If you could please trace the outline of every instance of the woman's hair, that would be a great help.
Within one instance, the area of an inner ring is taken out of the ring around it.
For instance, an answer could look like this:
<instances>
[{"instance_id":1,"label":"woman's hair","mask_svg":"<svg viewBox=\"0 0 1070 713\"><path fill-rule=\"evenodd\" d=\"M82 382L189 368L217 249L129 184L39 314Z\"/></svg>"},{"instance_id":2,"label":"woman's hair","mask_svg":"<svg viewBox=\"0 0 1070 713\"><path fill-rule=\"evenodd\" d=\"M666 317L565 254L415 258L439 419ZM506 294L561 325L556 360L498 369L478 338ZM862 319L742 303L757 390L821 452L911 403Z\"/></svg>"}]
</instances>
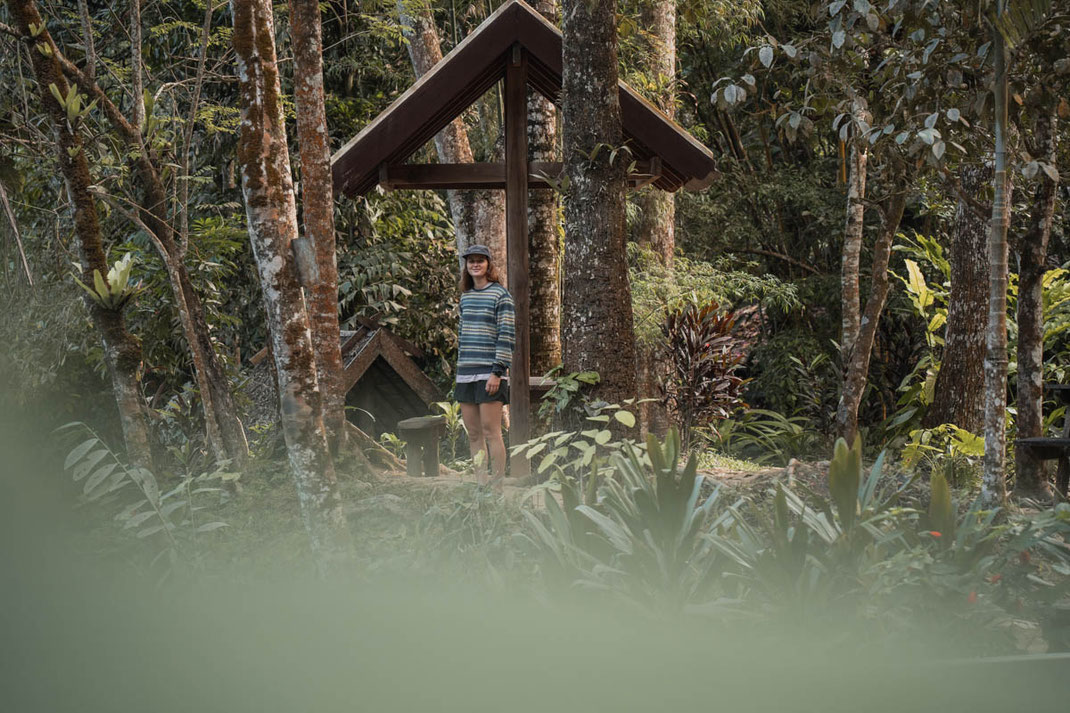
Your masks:
<instances>
[{"instance_id":1,"label":"woman's hair","mask_svg":"<svg viewBox=\"0 0 1070 713\"><path fill-rule=\"evenodd\" d=\"M465 259L460 282L460 292L463 293L474 288L474 281L467 269L467 259ZM487 257L488 264L486 272L486 277L489 282L496 282L500 283L500 279L493 261Z\"/></svg>"}]
</instances>

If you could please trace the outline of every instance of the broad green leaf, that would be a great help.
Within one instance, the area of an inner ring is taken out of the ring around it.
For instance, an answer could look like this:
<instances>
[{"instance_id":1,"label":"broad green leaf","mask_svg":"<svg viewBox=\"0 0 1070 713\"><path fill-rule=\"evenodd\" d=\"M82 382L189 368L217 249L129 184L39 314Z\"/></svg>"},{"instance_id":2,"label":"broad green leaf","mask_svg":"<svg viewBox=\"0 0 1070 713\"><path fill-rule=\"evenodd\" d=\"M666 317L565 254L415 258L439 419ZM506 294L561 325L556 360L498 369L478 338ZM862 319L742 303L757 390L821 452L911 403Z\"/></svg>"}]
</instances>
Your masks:
<instances>
[{"instance_id":1,"label":"broad green leaf","mask_svg":"<svg viewBox=\"0 0 1070 713\"><path fill-rule=\"evenodd\" d=\"M70 451L64 463L64 469L69 469L84 456L88 453L91 448L98 442L97 438L93 437L80 444Z\"/></svg>"},{"instance_id":2,"label":"broad green leaf","mask_svg":"<svg viewBox=\"0 0 1070 713\"><path fill-rule=\"evenodd\" d=\"M100 449L92 452L85 457L75 467L72 472L72 479L76 482L88 475L91 470L96 467L103 458L110 452L105 449Z\"/></svg>"},{"instance_id":3,"label":"broad green leaf","mask_svg":"<svg viewBox=\"0 0 1070 713\"><path fill-rule=\"evenodd\" d=\"M88 495L96 489L107 478L111 471L106 467L99 469L91 476L87 479L83 489L83 494Z\"/></svg>"},{"instance_id":4,"label":"broad green leaf","mask_svg":"<svg viewBox=\"0 0 1070 713\"><path fill-rule=\"evenodd\" d=\"M636 418L631 412L624 410L614 412L614 418L619 422L629 428L635 427L636 422Z\"/></svg>"}]
</instances>

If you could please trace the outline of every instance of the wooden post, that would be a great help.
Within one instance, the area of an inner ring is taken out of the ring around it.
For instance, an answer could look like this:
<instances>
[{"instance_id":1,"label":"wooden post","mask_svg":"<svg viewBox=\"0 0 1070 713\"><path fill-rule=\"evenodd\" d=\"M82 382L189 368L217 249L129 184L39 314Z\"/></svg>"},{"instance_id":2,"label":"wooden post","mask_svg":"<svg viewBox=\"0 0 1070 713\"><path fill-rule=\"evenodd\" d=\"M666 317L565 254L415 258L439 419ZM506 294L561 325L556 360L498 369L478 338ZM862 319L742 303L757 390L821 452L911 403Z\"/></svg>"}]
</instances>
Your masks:
<instances>
[{"instance_id":1,"label":"wooden post","mask_svg":"<svg viewBox=\"0 0 1070 713\"><path fill-rule=\"evenodd\" d=\"M515 302L515 325L516 337L510 376L510 421L509 444L514 446L529 440L531 424L529 381L529 271L527 223L528 193L527 101L527 62L526 53L519 44L514 44L511 52L507 53L504 84L507 259L510 290ZM515 478L527 478L530 473L529 462L524 456L514 456L511 461L511 475Z\"/></svg>"}]
</instances>

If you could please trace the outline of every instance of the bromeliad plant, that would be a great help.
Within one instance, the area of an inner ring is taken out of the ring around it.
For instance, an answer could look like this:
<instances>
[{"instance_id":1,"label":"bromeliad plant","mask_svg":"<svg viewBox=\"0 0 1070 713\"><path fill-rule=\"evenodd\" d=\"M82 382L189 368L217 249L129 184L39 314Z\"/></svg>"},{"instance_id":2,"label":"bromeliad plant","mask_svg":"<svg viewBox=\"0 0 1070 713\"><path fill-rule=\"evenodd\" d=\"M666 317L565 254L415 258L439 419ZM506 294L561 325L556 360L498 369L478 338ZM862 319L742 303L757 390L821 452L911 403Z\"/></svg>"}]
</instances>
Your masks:
<instances>
[{"instance_id":1,"label":"bromeliad plant","mask_svg":"<svg viewBox=\"0 0 1070 713\"><path fill-rule=\"evenodd\" d=\"M99 270L93 270L93 287L91 288L76 277L74 277L75 282L87 292L93 301L105 309L120 312L141 289L140 283L130 284L130 277L133 266L133 253L128 252L123 258L115 262L108 272L106 279Z\"/></svg>"}]
</instances>

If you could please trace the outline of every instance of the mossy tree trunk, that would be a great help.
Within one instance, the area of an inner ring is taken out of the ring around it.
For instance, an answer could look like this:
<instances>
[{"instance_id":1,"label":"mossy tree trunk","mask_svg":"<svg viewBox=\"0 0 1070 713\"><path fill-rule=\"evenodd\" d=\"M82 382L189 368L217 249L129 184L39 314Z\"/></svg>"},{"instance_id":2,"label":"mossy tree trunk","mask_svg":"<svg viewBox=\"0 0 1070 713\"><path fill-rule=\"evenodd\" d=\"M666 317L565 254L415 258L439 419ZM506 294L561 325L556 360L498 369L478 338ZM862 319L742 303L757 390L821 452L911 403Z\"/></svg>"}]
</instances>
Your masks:
<instances>
[{"instance_id":1,"label":"mossy tree trunk","mask_svg":"<svg viewBox=\"0 0 1070 713\"><path fill-rule=\"evenodd\" d=\"M982 433L984 417L984 363L986 318L988 299L987 285L988 263L985 248L987 220L963 198L958 204L952 229L949 260L951 273L947 323L940 367L934 387L933 401L926 413L922 423L924 427L931 428L944 423L952 423L975 434ZM980 195L989 180L990 170L974 164L960 169L960 185L965 196Z\"/></svg>"},{"instance_id":2,"label":"mossy tree trunk","mask_svg":"<svg viewBox=\"0 0 1070 713\"><path fill-rule=\"evenodd\" d=\"M233 43L237 58L241 118L238 157L249 232L263 296L278 384L281 423L303 516L321 572L330 573L349 552L350 541L323 421L321 396L317 382L315 354L310 333L310 322L291 249L298 233L296 204L287 144L276 52L271 0L234 0L232 5L234 26Z\"/></svg>"},{"instance_id":3,"label":"mossy tree trunk","mask_svg":"<svg viewBox=\"0 0 1070 713\"><path fill-rule=\"evenodd\" d=\"M313 347L316 358L317 379L323 396L324 420L332 453L345 443L345 402L338 305L338 277L334 220L334 199L330 160L330 146L324 99L321 17L318 0L290 0L297 128L301 165L303 222L306 238L310 241L315 255L317 278L306 290L309 307Z\"/></svg>"},{"instance_id":4,"label":"mossy tree trunk","mask_svg":"<svg viewBox=\"0 0 1070 713\"><path fill-rule=\"evenodd\" d=\"M656 88L651 98L655 105L670 118L675 117L676 59L676 0L648 0L641 5L641 19L646 31L643 37L640 69ZM641 246L651 249L671 274L673 267L675 244L675 195L650 186L640 192L633 198L639 213L635 239ZM645 399L653 399L639 407L642 424L645 430L664 435L668 426L668 411L661 398L662 393L661 382L668 377L669 367L662 349L656 341L650 345L638 345L640 395Z\"/></svg>"},{"instance_id":5,"label":"mossy tree trunk","mask_svg":"<svg viewBox=\"0 0 1070 713\"><path fill-rule=\"evenodd\" d=\"M562 4L563 28L563 136L565 169L569 180L565 200L565 249L562 312L563 359L565 372L596 370L602 379L592 394L612 403L637 396L636 350L631 299L625 251L625 184L629 156L621 148L623 142L618 87L617 30L616 4L607 0L586 1L568 0Z\"/></svg>"}]
</instances>

